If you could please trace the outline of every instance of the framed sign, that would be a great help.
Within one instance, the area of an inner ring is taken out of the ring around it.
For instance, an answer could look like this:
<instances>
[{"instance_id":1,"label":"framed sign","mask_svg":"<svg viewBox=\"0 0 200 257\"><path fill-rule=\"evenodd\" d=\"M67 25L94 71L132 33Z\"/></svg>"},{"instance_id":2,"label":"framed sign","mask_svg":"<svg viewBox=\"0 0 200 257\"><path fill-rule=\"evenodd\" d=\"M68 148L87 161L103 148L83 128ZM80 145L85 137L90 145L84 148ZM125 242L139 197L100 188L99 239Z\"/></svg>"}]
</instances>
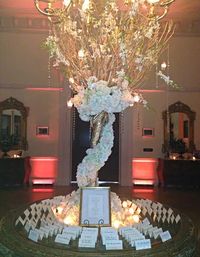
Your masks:
<instances>
[{"instance_id":1,"label":"framed sign","mask_svg":"<svg viewBox=\"0 0 200 257\"><path fill-rule=\"evenodd\" d=\"M80 210L80 222L79 222L81 226L111 226L111 213L110 192L110 187L84 187L81 189Z\"/></svg>"},{"instance_id":2,"label":"framed sign","mask_svg":"<svg viewBox=\"0 0 200 257\"><path fill-rule=\"evenodd\" d=\"M36 135L41 136L48 136L49 134L49 127L47 126L37 126L36 129Z\"/></svg>"},{"instance_id":3,"label":"framed sign","mask_svg":"<svg viewBox=\"0 0 200 257\"><path fill-rule=\"evenodd\" d=\"M142 136L145 137L154 137L154 128L143 128L142 132Z\"/></svg>"}]
</instances>

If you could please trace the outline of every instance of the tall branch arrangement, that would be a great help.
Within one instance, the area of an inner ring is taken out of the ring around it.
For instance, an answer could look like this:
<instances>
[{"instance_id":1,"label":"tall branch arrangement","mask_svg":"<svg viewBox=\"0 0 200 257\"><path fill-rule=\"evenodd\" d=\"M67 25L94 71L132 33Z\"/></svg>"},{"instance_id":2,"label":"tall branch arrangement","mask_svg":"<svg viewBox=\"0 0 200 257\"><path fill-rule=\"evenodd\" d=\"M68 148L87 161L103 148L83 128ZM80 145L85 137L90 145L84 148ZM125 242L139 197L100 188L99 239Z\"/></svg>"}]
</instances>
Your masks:
<instances>
[{"instance_id":1,"label":"tall branch arrangement","mask_svg":"<svg viewBox=\"0 0 200 257\"><path fill-rule=\"evenodd\" d=\"M91 147L86 151L86 155L77 168L77 180L79 186L95 186L98 172L104 165L112 151L113 143L113 132L112 125L115 119L114 113L122 111L136 102L142 102L145 106L146 102L136 90L141 85L145 75L152 67L157 62L157 58L164 49L173 33L173 26L171 22L166 22L161 29L159 18L153 11L153 5L149 3L149 0L126 0L122 1L110 0L103 0L99 1L93 0L65 0L62 8L54 10L50 19L52 26L52 34L47 38L46 45L49 49L51 57L55 59L55 65L59 65L66 75L69 81L70 86L74 93L74 97L71 100L78 111L81 119L85 121L90 121L93 130ZM169 0L168 4L173 1Z\"/></svg>"},{"instance_id":2,"label":"tall branch arrangement","mask_svg":"<svg viewBox=\"0 0 200 257\"><path fill-rule=\"evenodd\" d=\"M123 76L128 82L128 86L131 93L141 85L145 75L152 67L156 62L158 57L165 47L173 33L173 26L171 22L165 22L162 28L156 15L149 15L150 5L147 0L128 0L124 1L108 0L103 0L99 1L93 0L88 1L78 0L76 1L65 1L66 5L55 11L53 18L51 18L52 30L52 36L48 37L46 44L50 51L52 57L56 59L56 65L61 65L63 70L68 78L72 89L78 93L80 86L87 87L88 85L87 81L91 76L95 77L99 80L107 81L109 86L117 85L118 87L122 86L119 76L123 71Z\"/></svg>"}]
</instances>

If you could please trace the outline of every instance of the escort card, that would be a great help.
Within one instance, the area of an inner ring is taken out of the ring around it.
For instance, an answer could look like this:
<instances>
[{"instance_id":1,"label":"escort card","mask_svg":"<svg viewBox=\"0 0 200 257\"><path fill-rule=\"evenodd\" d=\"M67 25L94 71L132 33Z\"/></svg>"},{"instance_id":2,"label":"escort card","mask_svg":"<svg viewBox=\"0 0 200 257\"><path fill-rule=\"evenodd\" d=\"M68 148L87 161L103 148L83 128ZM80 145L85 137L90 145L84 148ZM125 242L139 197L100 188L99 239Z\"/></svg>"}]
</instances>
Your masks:
<instances>
[{"instance_id":1,"label":"escort card","mask_svg":"<svg viewBox=\"0 0 200 257\"><path fill-rule=\"evenodd\" d=\"M173 224L174 223L174 219L175 219L174 215L171 215L171 223Z\"/></svg>"},{"instance_id":2,"label":"escort card","mask_svg":"<svg viewBox=\"0 0 200 257\"><path fill-rule=\"evenodd\" d=\"M165 214L164 216L163 214L162 220L163 224L165 222L166 218Z\"/></svg>"},{"instance_id":3,"label":"escort card","mask_svg":"<svg viewBox=\"0 0 200 257\"><path fill-rule=\"evenodd\" d=\"M162 228L158 228L158 229L153 231L153 235L154 239L157 239L161 232L162 233L163 232Z\"/></svg>"},{"instance_id":4,"label":"escort card","mask_svg":"<svg viewBox=\"0 0 200 257\"><path fill-rule=\"evenodd\" d=\"M24 225L26 221L26 219L23 220L21 217L22 216L19 216L15 223L15 227L18 223L21 223L24 227Z\"/></svg>"},{"instance_id":5,"label":"escort card","mask_svg":"<svg viewBox=\"0 0 200 257\"><path fill-rule=\"evenodd\" d=\"M119 240L119 236L117 234L114 234L110 235L106 235L102 236L102 241L103 245L107 245L105 244L111 242L109 241Z\"/></svg>"},{"instance_id":6,"label":"escort card","mask_svg":"<svg viewBox=\"0 0 200 257\"><path fill-rule=\"evenodd\" d=\"M79 240L78 247L81 248L95 248L96 240L90 239L80 238Z\"/></svg>"},{"instance_id":7,"label":"escort card","mask_svg":"<svg viewBox=\"0 0 200 257\"><path fill-rule=\"evenodd\" d=\"M147 209L144 207L142 210L142 214L145 216L147 212Z\"/></svg>"},{"instance_id":8,"label":"escort card","mask_svg":"<svg viewBox=\"0 0 200 257\"><path fill-rule=\"evenodd\" d=\"M167 231L160 233L160 235L162 242L168 241L169 240L172 238L170 233L168 232L170 231Z\"/></svg>"},{"instance_id":9,"label":"escort card","mask_svg":"<svg viewBox=\"0 0 200 257\"><path fill-rule=\"evenodd\" d=\"M25 216L28 217L30 213L28 209L27 208L24 212Z\"/></svg>"},{"instance_id":10,"label":"escort card","mask_svg":"<svg viewBox=\"0 0 200 257\"><path fill-rule=\"evenodd\" d=\"M116 229L115 229L112 227L101 227L101 233L103 233L109 231L113 231L117 232Z\"/></svg>"},{"instance_id":11,"label":"escort card","mask_svg":"<svg viewBox=\"0 0 200 257\"><path fill-rule=\"evenodd\" d=\"M129 241L129 245L130 243L131 247L135 247L135 242L141 240L145 240L145 236L141 235L139 236L132 237Z\"/></svg>"},{"instance_id":12,"label":"escort card","mask_svg":"<svg viewBox=\"0 0 200 257\"><path fill-rule=\"evenodd\" d=\"M123 227L119 228L119 233L121 236L124 232L131 231L132 231L133 228L130 226L126 226L128 227Z\"/></svg>"},{"instance_id":13,"label":"escort card","mask_svg":"<svg viewBox=\"0 0 200 257\"><path fill-rule=\"evenodd\" d=\"M36 203L35 203L30 206L30 207L32 210L36 207Z\"/></svg>"},{"instance_id":14,"label":"escort card","mask_svg":"<svg viewBox=\"0 0 200 257\"><path fill-rule=\"evenodd\" d=\"M56 239L55 237L55 242L58 243L68 245L70 241L70 237L69 237L65 235L57 234Z\"/></svg>"},{"instance_id":15,"label":"escort card","mask_svg":"<svg viewBox=\"0 0 200 257\"><path fill-rule=\"evenodd\" d=\"M150 239L145 239L143 240L139 240L135 241L135 244L136 250L149 249L151 248L151 243Z\"/></svg>"},{"instance_id":16,"label":"escort card","mask_svg":"<svg viewBox=\"0 0 200 257\"><path fill-rule=\"evenodd\" d=\"M28 236L28 240L29 239L35 242L38 242L39 236L39 235L38 231L32 230L31 229Z\"/></svg>"},{"instance_id":17,"label":"escort card","mask_svg":"<svg viewBox=\"0 0 200 257\"><path fill-rule=\"evenodd\" d=\"M148 218L145 218L142 222L142 224L147 225L151 224L150 223L150 220L149 222Z\"/></svg>"},{"instance_id":18,"label":"escort card","mask_svg":"<svg viewBox=\"0 0 200 257\"><path fill-rule=\"evenodd\" d=\"M68 235L71 239L75 240L77 237L77 233L73 231L65 232L63 230L62 235Z\"/></svg>"},{"instance_id":19,"label":"escort card","mask_svg":"<svg viewBox=\"0 0 200 257\"><path fill-rule=\"evenodd\" d=\"M122 250L123 249L123 245L122 240L114 240L106 242L106 250Z\"/></svg>"},{"instance_id":20,"label":"escort card","mask_svg":"<svg viewBox=\"0 0 200 257\"><path fill-rule=\"evenodd\" d=\"M157 208L157 203L154 202L152 205L152 209L156 210Z\"/></svg>"},{"instance_id":21,"label":"escort card","mask_svg":"<svg viewBox=\"0 0 200 257\"><path fill-rule=\"evenodd\" d=\"M153 220L155 223L157 216L157 214L155 212L153 216Z\"/></svg>"},{"instance_id":22,"label":"escort card","mask_svg":"<svg viewBox=\"0 0 200 257\"><path fill-rule=\"evenodd\" d=\"M165 216L167 212L167 211L164 207L164 209L162 211Z\"/></svg>"},{"instance_id":23,"label":"escort card","mask_svg":"<svg viewBox=\"0 0 200 257\"><path fill-rule=\"evenodd\" d=\"M153 231L156 231L158 229L157 226L155 227L151 227L153 228L148 229L148 231L147 231L151 239L153 236Z\"/></svg>"},{"instance_id":24,"label":"escort card","mask_svg":"<svg viewBox=\"0 0 200 257\"><path fill-rule=\"evenodd\" d=\"M139 207L134 203L132 203L131 207L135 213L135 210Z\"/></svg>"},{"instance_id":25,"label":"escort card","mask_svg":"<svg viewBox=\"0 0 200 257\"><path fill-rule=\"evenodd\" d=\"M146 209L148 210L148 213L151 217L153 210L151 208Z\"/></svg>"},{"instance_id":26,"label":"escort card","mask_svg":"<svg viewBox=\"0 0 200 257\"><path fill-rule=\"evenodd\" d=\"M158 209L161 209L163 205L161 203L157 202Z\"/></svg>"},{"instance_id":27,"label":"escort card","mask_svg":"<svg viewBox=\"0 0 200 257\"><path fill-rule=\"evenodd\" d=\"M173 212L173 211L170 207L168 210L168 215L171 216L171 215Z\"/></svg>"},{"instance_id":28,"label":"escort card","mask_svg":"<svg viewBox=\"0 0 200 257\"><path fill-rule=\"evenodd\" d=\"M161 217L160 213L157 217L157 221L160 222Z\"/></svg>"},{"instance_id":29,"label":"escort card","mask_svg":"<svg viewBox=\"0 0 200 257\"><path fill-rule=\"evenodd\" d=\"M28 234L31 228L31 225L27 222L24 228L25 228L25 229Z\"/></svg>"},{"instance_id":30,"label":"escort card","mask_svg":"<svg viewBox=\"0 0 200 257\"><path fill-rule=\"evenodd\" d=\"M44 236L44 232L38 229L35 229L35 231L39 233L39 238L37 239L42 240Z\"/></svg>"},{"instance_id":31,"label":"escort card","mask_svg":"<svg viewBox=\"0 0 200 257\"><path fill-rule=\"evenodd\" d=\"M63 232L64 233L66 233L71 232L76 233L77 237L79 236L82 230L83 229L79 226L72 226L68 227L64 227Z\"/></svg>"},{"instance_id":32,"label":"escort card","mask_svg":"<svg viewBox=\"0 0 200 257\"><path fill-rule=\"evenodd\" d=\"M50 232L49 231L46 227L40 227L40 231L43 231L44 233L44 235L47 239L48 237Z\"/></svg>"},{"instance_id":33,"label":"escort card","mask_svg":"<svg viewBox=\"0 0 200 257\"><path fill-rule=\"evenodd\" d=\"M167 222L170 223L171 221L171 217L169 215L167 218Z\"/></svg>"},{"instance_id":34,"label":"escort card","mask_svg":"<svg viewBox=\"0 0 200 257\"><path fill-rule=\"evenodd\" d=\"M181 219L180 215L177 215L175 219L175 220L177 224L180 220Z\"/></svg>"}]
</instances>

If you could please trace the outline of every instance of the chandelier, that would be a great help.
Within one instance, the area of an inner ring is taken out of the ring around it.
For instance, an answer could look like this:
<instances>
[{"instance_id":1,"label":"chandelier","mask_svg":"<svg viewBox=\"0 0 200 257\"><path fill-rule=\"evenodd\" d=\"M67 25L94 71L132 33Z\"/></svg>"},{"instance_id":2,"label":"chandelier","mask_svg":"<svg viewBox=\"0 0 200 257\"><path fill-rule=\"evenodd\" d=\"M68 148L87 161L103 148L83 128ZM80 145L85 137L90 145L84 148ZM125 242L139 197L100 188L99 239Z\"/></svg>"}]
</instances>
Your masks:
<instances>
[{"instance_id":1,"label":"chandelier","mask_svg":"<svg viewBox=\"0 0 200 257\"><path fill-rule=\"evenodd\" d=\"M130 92L134 92L143 82L146 74L157 62L159 56L166 46L174 31L172 20L161 22L166 15L170 6L175 0L100 0L65 0L62 2L58 0L34 0L37 10L44 15L48 17L51 25L52 33L47 39L45 44L49 51L51 57L55 59L54 66L59 65L64 72L69 81L71 89L75 92L79 92L80 86L87 87L87 80L91 77L95 77L99 80L107 81L110 86L116 85L119 86L119 74L123 76L128 81Z\"/></svg>"}]
</instances>

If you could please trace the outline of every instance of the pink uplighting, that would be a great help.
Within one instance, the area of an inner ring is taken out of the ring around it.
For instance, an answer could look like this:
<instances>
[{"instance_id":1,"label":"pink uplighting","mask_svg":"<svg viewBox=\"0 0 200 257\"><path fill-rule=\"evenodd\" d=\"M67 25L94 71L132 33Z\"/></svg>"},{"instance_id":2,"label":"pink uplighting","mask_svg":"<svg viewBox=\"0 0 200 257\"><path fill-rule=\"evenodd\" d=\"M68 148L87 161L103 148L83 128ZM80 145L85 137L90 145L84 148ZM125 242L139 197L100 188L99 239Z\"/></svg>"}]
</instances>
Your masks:
<instances>
[{"instance_id":1,"label":"pink uplighting","mask_svg":"<svg viewBox=\"0 0 200 257\"><path fill-rule=\"evenodd\" d=\"M57 165L58 159L55 157L32 157L30 161L31 161L31 165L32 169L31 174L31 180L33 184L54 184L56 179L57 173Z\"/></svg>"},{"instance_id":2,"label":"pink uplighting","mask_svg":"<svg viewBox=\"0 0 200 257\"><path fill-rule=\"evenodd\" d=\"M134 184L137 185L154 185L154 181L152 180L145 180L137 179L139 180L135 179L134 180Z\"/></svg>"},{"instance_id":3,"label":"pink uplighting","mask_svg":"<svg viewBox=\"0 0 200 257\"><path fill-rule=\"evenodd\" d=\"M32 192L37 193L50 193L54 192L54 189L52 188L46 188L48 189L44 188L34 188L33 187Z\"/></svg>"},{"instance_id":4,"label":"pink uplighting","mask_svg":"<svg viewBox=\"0 0 200 257\"><path fill-rule=\"evenodd\" d=\"M39 185L43 184L47 184L51 185L54 184L55 180L56 179L32 179L32 183L36 185L36 184Z\"/></svg>"},{"instance_id":5,"label":"pink uplighting","mask_svg":"<svg viewBox=\"0 0 200 257\"><path fill-rule=\"evenodd\" d=\"M158 182L156 168L157 170L157 159L151 158L133 158L132 163L132 174L133 184L138 185L156 185Z\"/></svg>"},{"instance_id":6,"label":"pink uplighting","mask_svg":"<svg viewBox=\"0 0 200 257\"><path fill-rule=\"evenodd\" d=\"M37 88L32 87L28 87L27 89L26 87L26 90L35 91L63 91L63 88L62 87L56 88L58 87L35 87Z\"/></svg>"},{"instance_id":7,"label":"pink uplighting","mask_svg":"<svg viewBox=\"0 0 200 257\"><path fill-rule=\"evenodd\" d=\"M144 188L146 189L140 188L135 188L131 191L134 193L153 193L154 191L154 189L150 189Z\"/></svg>"}]
</instances>

